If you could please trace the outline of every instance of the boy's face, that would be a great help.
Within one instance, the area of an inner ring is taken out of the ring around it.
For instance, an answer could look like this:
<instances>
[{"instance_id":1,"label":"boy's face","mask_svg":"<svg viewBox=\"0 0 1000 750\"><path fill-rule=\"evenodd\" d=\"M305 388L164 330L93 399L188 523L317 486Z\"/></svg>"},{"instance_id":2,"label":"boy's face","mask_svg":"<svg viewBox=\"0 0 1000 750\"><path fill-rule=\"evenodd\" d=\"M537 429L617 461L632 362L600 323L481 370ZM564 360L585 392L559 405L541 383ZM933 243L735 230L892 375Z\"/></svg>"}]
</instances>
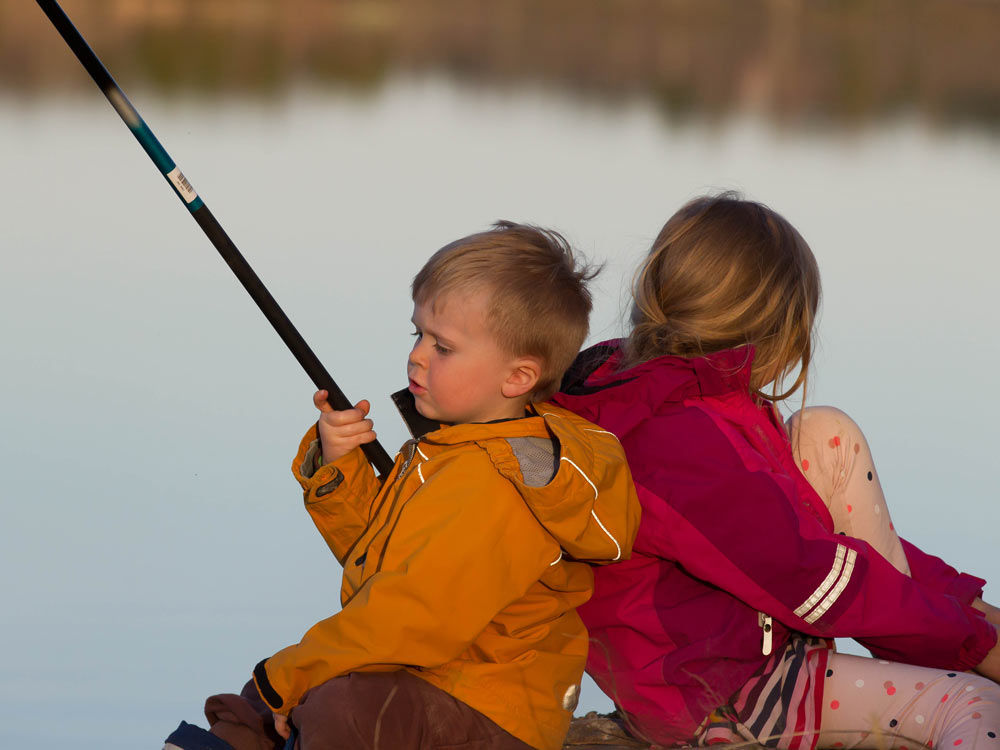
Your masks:
<instances>
[{"instance_id":1,"label":"boy's face","mask_svg":"<svg viewBox=\"0 0 1000 750\"><path fill-rule=\"evenodd\" d=\"M486 292L474 292L467 295L453 294L437 300L415 305L412 320L416 329L416 340L408 359L409 390L414 396L417 410L424 416L445 423L471 423L523 416L525 406L537 376L530 378L531 359L522 357L513 357L500 349L487 327L485 306L488 296Z\"/></svg>"}]
</instances>

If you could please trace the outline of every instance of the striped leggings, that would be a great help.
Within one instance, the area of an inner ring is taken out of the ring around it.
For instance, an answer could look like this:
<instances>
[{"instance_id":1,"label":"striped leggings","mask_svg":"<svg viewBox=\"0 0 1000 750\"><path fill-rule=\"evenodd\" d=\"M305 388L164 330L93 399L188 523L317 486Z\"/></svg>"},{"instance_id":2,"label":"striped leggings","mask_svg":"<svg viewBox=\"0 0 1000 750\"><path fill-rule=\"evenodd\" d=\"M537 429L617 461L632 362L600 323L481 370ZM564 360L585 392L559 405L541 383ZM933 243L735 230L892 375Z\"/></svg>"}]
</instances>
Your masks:
<instances>
[{"instance_id":1,"label":"striped leggings","mask_svg":"<svg viewBox=\"0 0 1000 750\"><path fill-rule=\"evenodd\" d=\"M1000 750L1000 685L974 673L953 672L830 652L823 689L824 695L817 749L865 748L875 750L918 750L921 746L949 750L961 746L963 750ZM796 458L806 477L831 511L836 531L867 541L899 570L908 575L909 567L886 505L867 442L859 427L844 413L829 407L808 407L787 422Z\"/></svg>"}]
</instances>

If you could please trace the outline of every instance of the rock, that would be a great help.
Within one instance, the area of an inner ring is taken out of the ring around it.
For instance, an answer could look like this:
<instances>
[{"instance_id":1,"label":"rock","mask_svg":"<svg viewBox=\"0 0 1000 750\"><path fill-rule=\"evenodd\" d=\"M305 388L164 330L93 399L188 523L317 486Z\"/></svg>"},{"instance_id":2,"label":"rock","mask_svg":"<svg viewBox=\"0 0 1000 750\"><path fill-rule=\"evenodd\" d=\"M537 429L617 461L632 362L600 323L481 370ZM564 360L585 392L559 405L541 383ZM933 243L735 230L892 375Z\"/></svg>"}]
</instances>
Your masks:
<instances>
[{"instance_id":1,"label":"rock","mask_svg":"<svg viewBox=\"0 0 1000 750\"><path fill-rule=\"evenodd\" d=\"M632 750L636 748L650 748L649 743L638 740L629 733L617 713L602 714L592 711L582 717L577 717L572 720L564 745L564 750Z\"/></svg>"}]
</instances>

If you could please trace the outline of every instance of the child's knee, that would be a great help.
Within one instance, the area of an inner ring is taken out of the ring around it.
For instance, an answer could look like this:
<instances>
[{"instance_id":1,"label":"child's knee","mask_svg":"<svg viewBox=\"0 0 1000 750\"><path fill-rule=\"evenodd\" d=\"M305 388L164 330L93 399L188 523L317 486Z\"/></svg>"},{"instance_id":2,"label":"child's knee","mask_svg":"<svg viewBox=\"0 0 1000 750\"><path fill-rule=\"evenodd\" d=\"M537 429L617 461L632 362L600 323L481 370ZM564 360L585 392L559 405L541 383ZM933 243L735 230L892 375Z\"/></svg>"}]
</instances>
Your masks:
<instances>
[{"instance_id":1,"label":"child's knee","mask_svg":"<svg viewBox=\"0 0 1000 750\"><path fill-rule=\"evenodd\" d=\"M407 678L416 679L404 672L374 672L370 673L353 673L332 679L308 691L299 705L292 711L292 720L307 745L316 746L369 748L377 745L380 735L385 747L393 747L396 740L419 725L418 711Z\"/></svg>"},{"instance_id":2,"label":"child's knee","mask_svg":"<svg viewBox=\"0 0 1000 750\"><path fill-rule=\"evenodd\" d=\"M843 411L835 407L823 405L806 407L793 413L786 422L786 427L794 447L800 440L821 445L836 436L843 438L851 435L858 436L863 440L863 433L855 421Z\"/></svg>"},{"instance_id":3,"label":"child's knee","mask_svg":"<svg viewBox=\"0 0 1000 750\"><path fill-rule=\"evenodd\" d=\"M871 453L866 440L859 426L842 410L828 406L806 407L792 415L787 422L793 451L804 475L828 503L834 493L844 488L850 479L856 465L864 464L867 472L873 472Z\"/></svg>"},{"instance_id":4,"label":"child's knee","mask_svg":"<svg viewBox=\"0 0 1000 750\"><path fill-rule=\"evenodd\" d=\"M788 418L788 429L796 460L803 474L829 509L836 531L865 540L871 544L902 573L909 574L909 566L890 517L868 444L859 426L842 410L828 406L807 407Z\"/></svg>"},{"instance_id":5,"label":"child's knee","mask_svg":"<svg viewBox=\"0 0 1000 750\"><path fill-rule=\"evenodd\" d=\"M1000 687L990 680L979 675L963 674L951 685L952 679L945 684L945 688L951 688L940 698L947 726L942 733L952 746L962 744L975 749L979 740L991 746L997 742L1000 731Z\"/></svg>"},{"instance_id":6,"label":"child's knee","mask_svg":"<svg viewBox=\"0 0 1000 750\"><path fill-rule=\"evenodd\" d=\"M948 676L955 681L955 687L948 691L944 698L950 698L953 705L969 707L971 712L989 712L995 720L1000 721L1000 685L981 675L972 673L959 673L949 672ZM956 675L953 679L950 675Z\"/></svg>"},{"instance_id":7,"label":"child's knee","mask_svg":"<svg viewBox=\"0 0 1000 750\"><path fill-rule=\"evenodd\" d=\"M340 725L350 723L369 712L368 704L377 699L375 692L388 692L388 690L380 691L377 678L374 684L368 684L367 675L351 674L331 679L307 691L300 703L292 712L293 723L303 732L315 725L324 724Z\"/></svg>"}]
</instances>

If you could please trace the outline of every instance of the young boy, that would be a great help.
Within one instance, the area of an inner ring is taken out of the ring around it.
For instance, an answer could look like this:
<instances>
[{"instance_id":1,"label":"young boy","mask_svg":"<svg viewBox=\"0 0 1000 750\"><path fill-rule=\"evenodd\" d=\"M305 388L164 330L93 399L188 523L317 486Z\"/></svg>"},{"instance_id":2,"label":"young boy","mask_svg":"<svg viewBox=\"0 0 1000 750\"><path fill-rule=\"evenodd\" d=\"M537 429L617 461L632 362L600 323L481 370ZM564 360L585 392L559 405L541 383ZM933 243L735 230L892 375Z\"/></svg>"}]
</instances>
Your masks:
<instances>
[{"instance_id":1,"label":"young boy","mask_svg":"<svg viewBox=\"0 0 1000 750\"><path fill-rule=\"evenodd\" d=\"M346 412L331 409L322 390L313 397L321 417L303 439L293 465L312 519L343 568L342 610L312 627L299 642L261 661L242 695L214 696L205 704L213 735L185 724L168 739L168 746L262 750L282 747L294 724L300 748L474 748L478 750L559 750L575 708L588 647L587 633L574 609L592 595L592 572L583 561L608 562L628 557L638 524L639 506L622 450L614 436L543 400L554 392L586 336L591 305L587 269L580 269L563 237L553 232L502 222L492 230L449 243L432 257L413 281L415 342L407 362L409 389L394 395L415 436L403 446L388 477L377 479L358 446L375 439L366 400Z\"/></svg>"}]
</instances>

